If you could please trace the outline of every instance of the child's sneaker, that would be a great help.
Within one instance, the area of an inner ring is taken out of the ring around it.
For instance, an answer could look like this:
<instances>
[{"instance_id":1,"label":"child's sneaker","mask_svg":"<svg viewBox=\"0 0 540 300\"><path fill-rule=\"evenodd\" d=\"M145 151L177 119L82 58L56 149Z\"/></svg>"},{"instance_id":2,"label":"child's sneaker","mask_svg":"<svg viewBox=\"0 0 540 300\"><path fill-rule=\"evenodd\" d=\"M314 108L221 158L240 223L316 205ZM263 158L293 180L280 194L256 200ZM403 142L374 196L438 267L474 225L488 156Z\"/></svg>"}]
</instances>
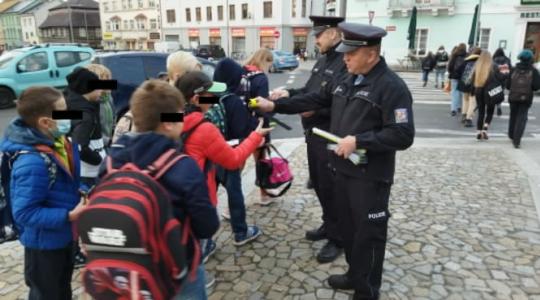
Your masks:
<instances>
[{"instance_id":1,"label":"child's sneaker","mask_svg":"<svg viewBox=\"0 0 540 300\"><path fill-rule=\"evenodd\" d=\"M230 214L230 210L227 208L226 208L222 211L221 215L225 221L226 220L229 221L231 217Z\"/></svg>"},{"instance_id":2,"label":"child's sneaker","mask_svg":"<svg viewBox=\"0 0 540 300\"><path fill-rule=\"evenodd\" d=\"M207 271L205 271L205 286L207 290L211 289L214 285L216 281L215 276L210 273Z\"/></svg>"},{"instance_id":3,"label":"child's sneaker","mask_svg":"<svg viewBox=\"0 0 540 300\"><path fill-rule=\"evenodd\" d=\"M255 226L248 226L246 233L241 233L237 234L236 233L234 238L235 240L233 244L236 246L240 246L248 243L254 240L262 234L262 232L258 227L254 225Z\"/></svg>"},{"instance_id":4,"label":"child's sneaker","mask_svg":"<svg viewBox=\"0 0 540 300\"><path fill-rule=\"evenodd\" d=\"M208 261L209 257L215 253L217 246L215 242L211 239L207 239L204 244L203 251L203 263L207 264L205 263Z\"/></svg>"},{"instance_id":5,"label":"child's sneaker","mask_svg":"<svg viewBox=\"0 0 540 300\"><path fill-rule=\"evenodd\" d=\"M76 269L84 267L86 263L86 256L79 251L79 252L75 254L74 261L74 268Z\"/></svg>"},{"instance_id":6,"label":"child's sneaker","mask_svg":"<svg viewBox=\"0 0 540 300\"><path fill-rule=\"evenodd\" d=\"M271 197L267 195L261 195L259 200L258 203L259 205L263 206L267 206L275 202L274 198Z\"/></svg>"}]
</instances>

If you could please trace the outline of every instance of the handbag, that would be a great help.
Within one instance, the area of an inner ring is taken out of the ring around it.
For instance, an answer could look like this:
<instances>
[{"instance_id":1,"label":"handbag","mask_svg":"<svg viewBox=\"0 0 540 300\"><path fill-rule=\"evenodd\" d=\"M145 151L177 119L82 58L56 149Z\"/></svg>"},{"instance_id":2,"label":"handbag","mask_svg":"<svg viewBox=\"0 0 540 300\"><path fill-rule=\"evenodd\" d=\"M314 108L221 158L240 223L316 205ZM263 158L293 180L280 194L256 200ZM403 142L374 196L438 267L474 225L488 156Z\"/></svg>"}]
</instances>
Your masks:
<instances>
[{"instance_id":1,"label":"handbag","mask_svg":"<svg viewBox=\"0 0 540 300\"><path fill-rule=\"evenodd\" d=\"M261 155L256 163L256 180L255 184L265 191L270 197L275 198L279 197L285 194L292 185L293 177L289 167L289 162L281 154L272 144L268 144L261 152ZM267 191L271 189L281 189L279 192L275 193ZM271 150L277 153L278 157L271 157ZM267 158L263 158L265 151L267 154Z\"/></svg>"},{"instance_id":2,"label":"handbag","mask_svg":"<svg viewBox=\"0 0 540 300\"><path fill-rule=\"evenodd\" d=\"M494 105L495 105L499 104L503 102L505 97L503 85L493 76L490 76L487 81L484 87L484 94L487 104Z\"/></svg>"}]
</instances>

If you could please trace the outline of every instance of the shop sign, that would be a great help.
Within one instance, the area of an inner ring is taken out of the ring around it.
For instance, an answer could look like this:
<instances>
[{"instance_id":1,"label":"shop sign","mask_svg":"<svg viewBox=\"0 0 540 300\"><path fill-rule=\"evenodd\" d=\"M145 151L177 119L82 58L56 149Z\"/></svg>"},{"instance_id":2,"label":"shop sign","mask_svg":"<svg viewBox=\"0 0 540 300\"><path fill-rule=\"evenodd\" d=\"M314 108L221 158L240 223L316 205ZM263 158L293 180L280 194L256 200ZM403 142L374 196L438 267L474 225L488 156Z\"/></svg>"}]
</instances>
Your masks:
<instances>
[{"instance_id":1,"label":"shop sign","mask_svg":"<svg viewBox=\"0 0 540 300\"><path fill-rule=\"evenodd\" d=\"M198 37L199 35L199 29L189 29L188 32L188 36L191 37Z\"/></svg>"},{"instance_id":2,"label":"shop sign","mask_svg":"<svg viewBox=\"0 0 540 300\"><path fill-rule=\"evenodd\" d=\"M244 37L245 35L245 29L243 28L232 28L231 31L231 36L234 37Z\"/></svg>"},{"instance_id":3,"label":"shop sign","mask_svg":"<svg viewBox=\"0 0 540 300\"><path fill-rule=\"evenodd\" d=\"M152 32L149 34L149 38L153 40L159 40L160 38L160 33L158 32Z\"/></svg>"},{"instance_id":4,"label":"shop sign","mask_svg":"<svg viewBox=\"0 0 540 300\"><path fill-rule=\"evenodd\" d=\"M221 35L221 30L218 28L210 28L209 31L209 36L212 37L220 37Z\"/></svg>"},{"instance_id":5,"label":"shop sign","mask_svg":"<svg viewBox=\"0 0 540 300\"><path fill-rule=\"evenodd\" d=\"M386 26L386 31L389 32L396 31L396 26L392 25L388 25L390 26Z\"/></svg>"},{"instance_id":6,"label":"shop sign","mask_svg":"<svg viewBox=\"0 0 540 300\"><path fill-rule=\"evenodd\" d=\"M276 29L273 27L261 27L260 30L260 36L263 37L274 37L274 33Z\"/></svg>"},{"instance_id":7,"label":"shop sign","mask_svg":"<svg viewBox=\"0 0 540 300\"><path fill-rule=\"evenodd\" d=\"M103 35L103 39L106 40L112 40L113 38L113 34L109 32L104 32Z\"/></svg>"},{"instance_id":8,"label":"shop sign","mask_svg":"<svg viewBox=\"0 0 540 300\"><path fill-rule=\"evenodd\" d=\"M524 5L536 5L540 4L540 0L521 0L521 4Z\"/></svg>"},{"instance_id":9,"label":"shop sign","mask_svg":"<svg viewBox=\"0 0 540 300\"><path fill-rule=\"evenodd\" d=\"M308 28L293 28L293 35L296 36L307 36L309 32L310 29Z\"/></svg>"},{"instance_id":10,"label":"shop sign","mask_svg":"<svg viewBox=\"0 0 540 300\"><path fill-rule=\"evenodd\" d=\"M540 18L540 12L523 12L520 14L520 18Z\"/></svg>"}]
</instances>

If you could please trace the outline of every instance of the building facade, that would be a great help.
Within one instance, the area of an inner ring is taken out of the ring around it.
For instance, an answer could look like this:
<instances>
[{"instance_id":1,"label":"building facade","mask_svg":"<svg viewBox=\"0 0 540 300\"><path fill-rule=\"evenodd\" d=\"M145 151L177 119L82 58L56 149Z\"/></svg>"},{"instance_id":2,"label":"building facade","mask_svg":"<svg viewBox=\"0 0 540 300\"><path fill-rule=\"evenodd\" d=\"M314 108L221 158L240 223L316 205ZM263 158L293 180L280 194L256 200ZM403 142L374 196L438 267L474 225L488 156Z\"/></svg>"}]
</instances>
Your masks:
<instances>
[{"instance_id":1,"label":"building facade","mask_svg":"<svg viewBox=\"0 0 540 300\"><path fill-rule=\"evenodd\" d=\"M17 0L5 0L4 2L0 3L0 49L3 50L8 50L8 44L7 46L6 36L8 33L8 25L10 22L9 18L7 18L7 14L3 14L12 8L14 6L20 2Z\"/></svg>"},{"instance_id":2,"label":"building facade","mask_svg":"<svg viewBox=\"0 0 540 300\"><path fill-rule=\"evenodd\" d=\"M25 13L29 10L41 4L40 0L25 0L19 2L11 7L0 14L0 23L2 24L2 28L4 36L5 48L9 50L22 47L24 44L22 38L21 15Z\"/></svg>"},{"instance_id":3,"label":"building facade","mask_svg":"<svg viewBox=\"0 0 540 300\"><path fill-rule=\"evenodd\" d=\"M158 6L160 0L100 0L101 25L103 29L103 44L105 49L153 50L155 43L159 41L161 37L161 23Z\"/></svg>"},{"instance_id":4,"label":"building facade","mask_svg":"<svg viewBox=\"0 0 540 300\"><path fill-rule=\"evenodd\" d=\"M310 15L315 14L320 15L324 14L324 0L286 0L282 1L274 0L268 1L224 0L192 1L161 0L161 8L163 41L175 41L185 48L195 48L199 45L221 45L227 54L236 58L243 58L262 47L273 49L278 49L292 52L296 48L306 48L311 54L315 47L314 38L310 34L311 23L309 19Z\"/></svg>"},{"instance_id":5,"label":"building facade","mask_svg":"<svg viewBox=\"0 0 540 300\"><path fill-rule=\"evenodd\" d=\"M49 10L47 17L43 23L39 25L39 28L42 41L46 43L84 43L94 48L101 48L102 37L99 10L99 6L97 2L90 0L70 0L50 9Z\"/></svg>"},{"instance_id":6,"label":"building facade","mask_svg":"<svg viewBox=\"0 0 540 300\"><path fill-rule=\"evenodd\" d=\"M383 54L388 62L394 64L402 63L409 53L408 46L408 28L413 7L417 6L417 27L413 55L423 57L430 51L435 52L441 44L450 52L454 46L462 42L467 44L475 10L475 6L481 2L479 21L479 27L476 45L493 53L499 47L504 49L506 53L514 62L521 49L527 47L539 49L536 53L540 54L540 1L536 0L397 0L371 1L355 1L347 0L346 17L348 21L364 23L369 23L370 11L372 16L372 24L386 29L388 33L387 37L383 40Z\"/></svg>"},{"instance_id":7,"label":"building facade","mask_svg":"<svg viewBox=\"0 0 540 300\"><path fill-rule=\"evenodd\" d=\"M29 10L25 13L20 16L23 44L36 44L42 42L38 26L43 23L46 19L48 14L49 9L61 4L61 0L45 0L40 2L40 4Z\"/></svg>"}]
</instances>

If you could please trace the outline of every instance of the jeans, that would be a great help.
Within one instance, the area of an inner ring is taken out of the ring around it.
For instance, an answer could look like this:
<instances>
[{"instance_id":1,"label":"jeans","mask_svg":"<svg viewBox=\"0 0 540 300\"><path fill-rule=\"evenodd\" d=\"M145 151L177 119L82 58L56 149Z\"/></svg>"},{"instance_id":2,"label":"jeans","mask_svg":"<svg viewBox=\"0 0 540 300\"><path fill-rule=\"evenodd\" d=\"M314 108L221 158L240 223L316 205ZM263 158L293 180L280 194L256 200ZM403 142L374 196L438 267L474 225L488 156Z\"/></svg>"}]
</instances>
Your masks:
<instances>
[{"instance_id":1,"label":"jeans","mask_svg":"<svg viewBox=\"0 0 540 300\"><path fill-rule=\"evenodd\" d=\"M526 125L528 118L528 111L532 103L510 103L510 115L509 124L508 135L513 141L514 145L520 145L521 139L523 135Z\"/></svg>"},{"instance_id":2,"label":"jeans","mask_svg":"<svg viewBox=\"0 0 540 300\"><path fill-rule=\"evenodd\" d=\"M225 186L227 192L231 226L234 233L244 233L247 231L246 214L243 191L242 192L241 169L230 171L216 165L216 172L217 182Z\"/></svg>"},{"instance_id":3,"label":"jeans","mask_svg":"<svg viewBox=\"0 0 540 300\"><path fill-rule=\"evenodd\" d=\"M445 75L446 69L444 68L436 68L435 71L435 83L438 88L440 82L440 87L443 87L444 85L445 79Z\"/></svg>"},{"instance_id":4,"label":"jeans","mask_svg":"<svg viewBox=\"0 0 540 300\"><path fill-rule=\"evenodd\" d=\"M456 111L461 108L462 102L462 92L457 89L458 84L459 80L457 79L451 79L451 99L452 97L451 106L451 111Z\"/></svg>"},{"instance_id":5,"label":"jeans","mask_svg":"<svg viewBox=\"0 0 540 300\"><path fill-rule=\"evenodd\" d=\"M187 278L184 282L179 293L172 299L177 300L206 300L207 296L205 282L205 269L203 263L197 268L196 275L196 279L192 282Z\"/></svg>"},{"instance_id":6,"label":"jeans","mask_svg":"<svg viewBox=\"0 0 540 300\"><path fill-rule=\"evenodd\" d=\"M422 78L423 82L427 82L428 80L429 73L432 71L428 70L423 70Z\"/></svg>"}]
</instances>

